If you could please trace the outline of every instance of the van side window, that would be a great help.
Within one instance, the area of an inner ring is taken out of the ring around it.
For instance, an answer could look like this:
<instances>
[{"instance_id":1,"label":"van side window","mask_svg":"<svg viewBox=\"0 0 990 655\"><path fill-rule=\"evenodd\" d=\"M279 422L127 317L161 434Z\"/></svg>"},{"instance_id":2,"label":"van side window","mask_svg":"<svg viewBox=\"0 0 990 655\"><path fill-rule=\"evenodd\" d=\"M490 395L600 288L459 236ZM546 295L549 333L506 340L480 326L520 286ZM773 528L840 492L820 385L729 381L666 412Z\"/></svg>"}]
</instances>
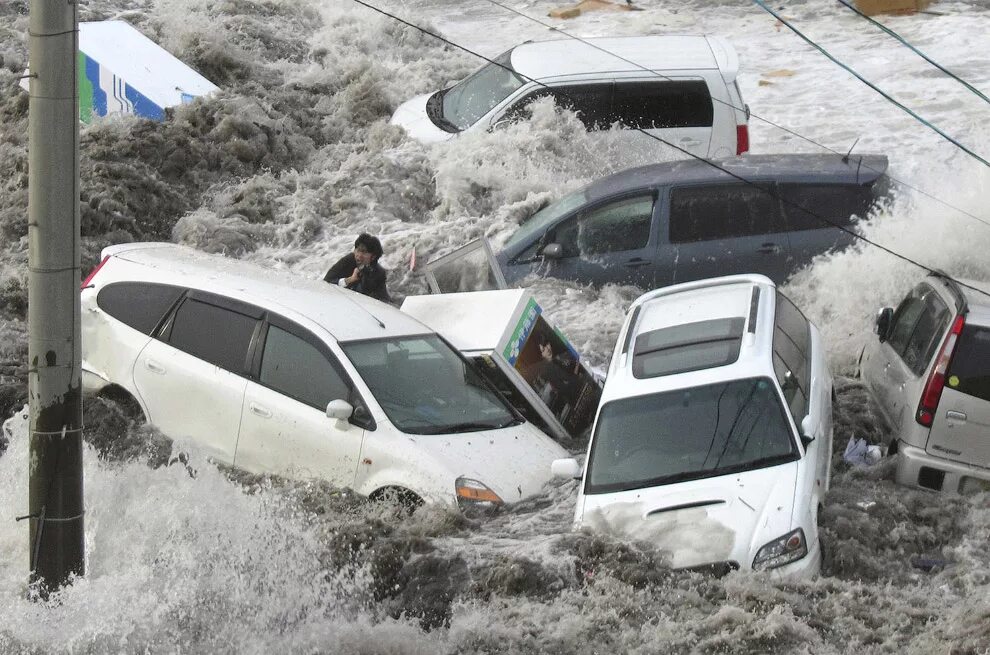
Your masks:
<instances>
[{"instance_id":1,"label":"van side window","mask_svg":"<svg viewBox=\"0 0 990 655\"><path fill-rule=\"evenodd\" d=\"M674 188L671 192L669 227L670 243L686 243L767 234L779 231L778 203L775 198L764 190L755 186L742 183Z\"/></svg>"},{"instance_id":2,"label":"van side window","mask_svg":"<svg viewBox=\"0 0 990 655\"><path fill-rule=\"evenodd\" d=\"M851 226L853 215L864 219L869 212L874 200L871 184L860 185L850 184L785 184L779 184L779 191L782 201L787 231L794 231L831 228L833 224L844 227Z\"/></svg>"},{"instance_id":3,"label":"van side window","mask_svg":"<svg viewBox=\"0 0 990 655\"><path fill-rule=\"evenodd\" d=\"M924 307L904 348L902 358L909 369L917 375L923 374L934 354L941 336L947 327L950 319L949 308L934 291L925 295L924 302Z\"/></svg>"},{"instance_id":4,"label":"van side window","mask_svg":"<svg viewBox=\"0 0 990 655\"><path fill-rule=\"evenodd\" d=\"M261 384L325 412L328 402L338 399L351 400L351 387L339 371L339 367L311 344L299 337L271 324L267 332L261 363L259 380Z\"/></svg>"},{"instance_id":5,"label":"van side window","mask_svg":"<svg viewBox=\"0 0 990 655\"><path fill-rule=\"evenodd\" d=\"M259 320L246 315L191 298L186 298L176 311L168 338L169 345L232 372L239 374L245 374L248 347Z\"/></svg>"},{"instance_id":6,"label":"van side window","mask_svg":"<svg viewBox=\"0 0 990 655\"><path fill-rule=\"evenodd\" d=\"M650 195L623 199L585 212L559 226L555 232L554 241L561 245L565 257L600 254L641 249L648 245L654 206L654 196Z\"/></svg>"},{"instance_id":7,"label":"van side window","mask_svg":"<svg viewBox=\"0 0 990 655\"><path fill-rule=\"evenodd\" d=\"M129 326L147 335L151 334L171 307L186 290L182 287L160 284L132 282L121 282L108 285L100 290L97 297L97 305L106 313Z\"/></svg>"},{"instance_id":8,"label":"van side window","mask_svg":"<svg viewBox=\"0 0 990 655\"><path fill-rule=\"evenodd\" d=\"M529 106L532 102L551 95L558 107L575 112L588 130L607 129L615 120L612 116L612 83L572 85L538 89L517 101L502 114L502 119L514 120L527 119L531 116Z\"/></svg>"},{"instance_id":9,"label":"van side window","mask_svg":"<svg viewBox=\"0 0 990 655\"><path fill-rule=\"evenodd\" d=\"M797 307L785 296L778 291L776 295L776 306L774 322L773 349L773 362L775 374L782 389L794 422L800 424L807 411L810 382L810 324Z\"/></svg>"},{"instance_id":10,"label":"van side window","mask_svg":"<svg viewBox=\"0 0 990 655\"><path fill-rule=\"evenodd\" d=\"M660 80L644 82L615 82L611 117L627 127L637 129L680 128L691 127L712 127L714 114L712 100L707 85L703 80L675 81Z\"/></svg>"}]
</instances>

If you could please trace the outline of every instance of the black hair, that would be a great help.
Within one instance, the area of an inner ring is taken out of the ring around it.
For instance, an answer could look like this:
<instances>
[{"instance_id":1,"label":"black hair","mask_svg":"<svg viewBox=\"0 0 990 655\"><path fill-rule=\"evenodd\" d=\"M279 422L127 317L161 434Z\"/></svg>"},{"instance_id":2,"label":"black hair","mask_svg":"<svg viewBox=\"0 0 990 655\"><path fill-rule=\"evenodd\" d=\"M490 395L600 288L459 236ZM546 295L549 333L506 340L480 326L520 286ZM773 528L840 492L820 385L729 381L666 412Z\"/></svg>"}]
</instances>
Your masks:
<instances>
[{"instance_id":1,"label":"black hair","mask_svg":"<svg viewBox=\"0 0 990 655\"><path fill-rule=\"evenodd\" d=\"M383 248L380 240L376 237L367 233L362 233L357 238L354 243L355 250L360 247L375 257L376 259L381 257L383 253Z\"/></svg>"}]
</instances>

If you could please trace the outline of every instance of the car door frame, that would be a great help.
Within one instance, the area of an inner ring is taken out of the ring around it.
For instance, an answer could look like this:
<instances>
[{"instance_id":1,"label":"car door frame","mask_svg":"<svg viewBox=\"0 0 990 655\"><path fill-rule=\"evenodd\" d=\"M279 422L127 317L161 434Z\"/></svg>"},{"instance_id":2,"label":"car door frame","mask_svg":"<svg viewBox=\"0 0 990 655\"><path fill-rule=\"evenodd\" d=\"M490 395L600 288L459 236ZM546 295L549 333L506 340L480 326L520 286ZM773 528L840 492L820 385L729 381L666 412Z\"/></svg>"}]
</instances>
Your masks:
<instances>
[{"instance_id":1,"label":"car door frame","mask_svg":"<svg viewBox=\"0 0 990 655\"><path fill-rule=\"evenodd\" d=\"M574 277L562 277L556 274L560 261L567 259L576 259L588 262L580 256L552 259L546 257L541 253L545 247L555 241L547 241L548 235L555 234L560 227L571 221L577 221L581 215L596 211L610 204L637 197L652 195L653 201L649 237L644 247L633 251L614 251L626 253L641 253L626 261L625 264L637 264L629 277L630 281L621 283L647 286L635 281L645 279L648 272L648 279L652 279L652 270L656 264L656 257L659 234L659 217L662 210L658 187L651 186L622 191L585 204L562 217L547 228L542 235L538 236L513 259L508 264L513 265L530 263L533 267L531 272L551 277L599 285L603 283L620 283L614 280L603 281L586 279L582 276ZM519 256L535 245L538 247L532 259L520 260ZM602 271L619 263L613 262L606 266L601 266ZM615 253L602 253L607 257Z\"/></svg>"}]
</instances>

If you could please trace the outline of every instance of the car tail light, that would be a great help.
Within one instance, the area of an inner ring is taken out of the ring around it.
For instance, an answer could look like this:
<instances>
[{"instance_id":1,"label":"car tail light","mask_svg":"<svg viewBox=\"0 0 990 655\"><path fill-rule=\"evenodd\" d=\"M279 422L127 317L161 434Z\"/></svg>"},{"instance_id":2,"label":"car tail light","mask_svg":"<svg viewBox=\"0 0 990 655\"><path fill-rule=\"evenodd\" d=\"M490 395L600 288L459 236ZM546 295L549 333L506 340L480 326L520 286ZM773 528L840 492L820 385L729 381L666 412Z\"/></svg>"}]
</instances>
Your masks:
<instances>
[{"instance_id":1,"label":"car tail light","mask_svg":"<svg viewBox=\"0 0 990 655\"><path fill-rule=\"evenodd\" d=\"M103 258L101 262L94 268L82 282L79 289L84 289L88 287L93 279L102 267L108 262L109 256Z\"/></svg>"},{"instance_id":2,"label":"car tail light","mask_svg":"<svg viewBox=\"0 0 990 655\"><path fill-rule=\"evenodd\" d=\"M749 142L748 125L744 124L742 125L737 125L737 155L741 155L749 150Z\"/></svg>"},{"instance_id":3,"label":"car tail light","mask_svg":"<svg viewBox=\"0 0 990 655\"><path fill-rule=\"evenodd\" d=\"M923 390L916 415L916 421L927 428L932 425L937 407L945 384L945 375L959 337L965 323L963 315L959 315L955 319L951 328L940 349L933 369Z\"/></svg>"}]
</instances>

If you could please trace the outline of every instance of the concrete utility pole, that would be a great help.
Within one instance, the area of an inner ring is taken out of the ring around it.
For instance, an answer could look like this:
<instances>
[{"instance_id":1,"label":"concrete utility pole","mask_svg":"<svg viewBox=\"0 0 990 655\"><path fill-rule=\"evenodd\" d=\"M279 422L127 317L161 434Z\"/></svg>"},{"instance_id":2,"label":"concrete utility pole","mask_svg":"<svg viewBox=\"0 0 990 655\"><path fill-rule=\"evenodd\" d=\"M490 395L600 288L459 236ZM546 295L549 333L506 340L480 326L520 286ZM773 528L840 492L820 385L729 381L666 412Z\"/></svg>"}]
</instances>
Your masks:
<instances>
[{"instance_id":1,"label":"concrete utility pole","mask_svg":"<svg viewBox=\"0 0 990 655\"><path fill-rule=\"evenodd\" d=\"M30 564L32 581L39 581L43 596L63 585L71 574L84 574L80 295L80 227L78 158L79 124L77 64L78 40L76 0L30 0L29 207L29 354L30 454Z\"/></svg>"}]
</instances>

